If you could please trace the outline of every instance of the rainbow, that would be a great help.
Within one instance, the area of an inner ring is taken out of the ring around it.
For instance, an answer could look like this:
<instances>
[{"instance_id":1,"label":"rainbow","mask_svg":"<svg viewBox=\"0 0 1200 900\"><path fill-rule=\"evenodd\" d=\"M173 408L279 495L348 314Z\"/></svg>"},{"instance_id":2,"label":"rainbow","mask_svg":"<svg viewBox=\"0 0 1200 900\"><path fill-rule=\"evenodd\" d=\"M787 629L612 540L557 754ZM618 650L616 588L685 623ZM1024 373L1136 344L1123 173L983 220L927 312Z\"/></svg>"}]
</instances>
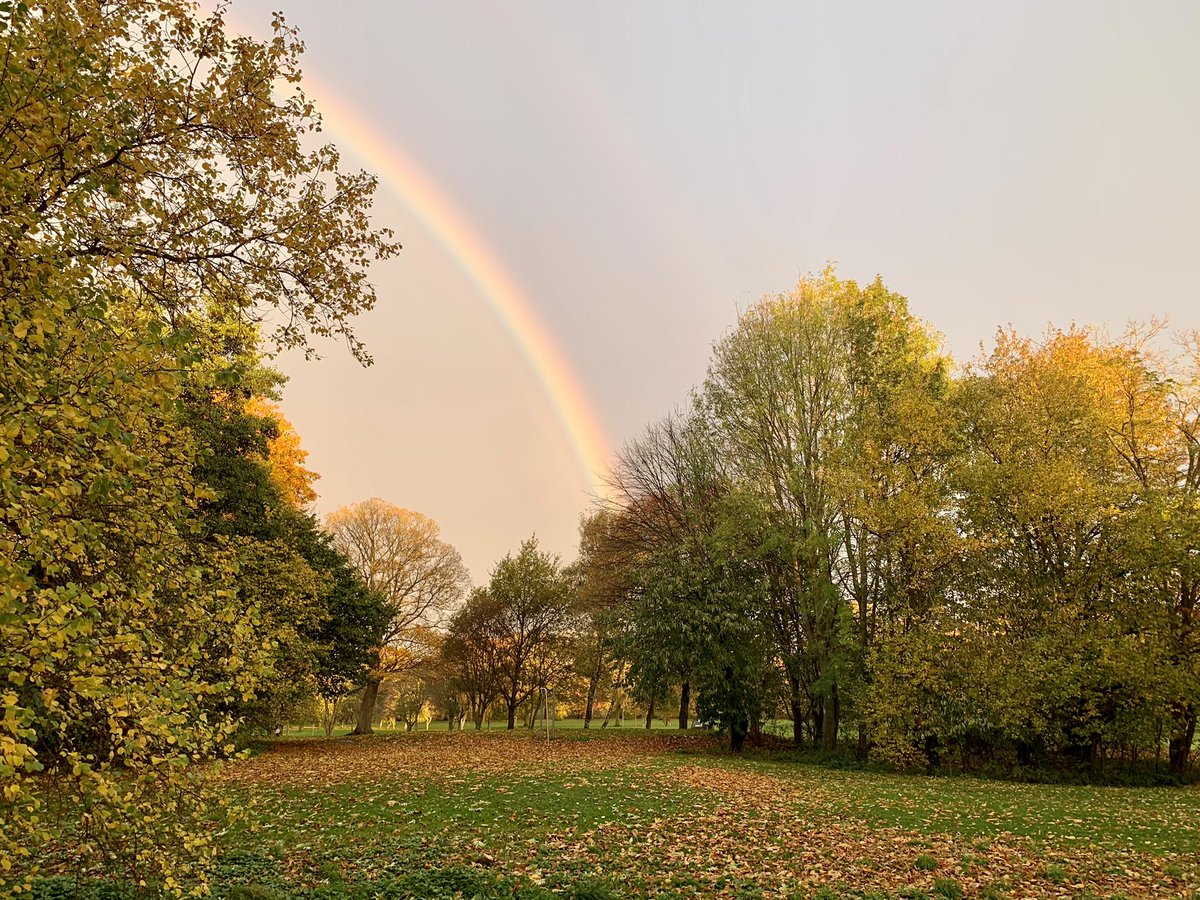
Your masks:
<instances>
[{"instance_id":1,"label":"rainbow","mask_svg":"<svg viewBox=\"0 0 1200 900\"><path fill-rule=\"evenodd\" d=\"M487 301L530 364L568 438L590 489L602 494L611 459L611 445L589 401L560 350L528 300L459 210L395 145L381 136L366 122L320 86L307 81L303 88L320 112L324 129L340 140L377 175L381 183L406 204L444 246Z\"/></svg>"}]
</instances>

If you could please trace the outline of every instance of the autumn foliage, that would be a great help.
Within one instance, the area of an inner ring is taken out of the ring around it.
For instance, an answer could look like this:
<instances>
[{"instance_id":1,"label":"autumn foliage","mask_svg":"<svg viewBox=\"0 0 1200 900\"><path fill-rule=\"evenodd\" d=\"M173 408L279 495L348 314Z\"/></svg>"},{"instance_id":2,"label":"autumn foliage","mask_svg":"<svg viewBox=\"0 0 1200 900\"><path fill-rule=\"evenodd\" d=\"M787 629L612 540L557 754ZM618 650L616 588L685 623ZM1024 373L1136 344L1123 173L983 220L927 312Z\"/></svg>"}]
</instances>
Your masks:
<instances>
[{"instance_id":1,"label":"autumn foliage","mask_svg":"<svg viewBox=\"0 0 1200 900\"><path fill-rule=\"evenodd\" d=\"M167 892L202 891L202 868L212 858L211 815L223 805L206 786L206 764L235 752L237 728L328 640L328 602L355 593L298 509L282 532L252 533L271 506L310 500L311 478L285 428L273 434L285 500L254 473L269 452L242 403L266 376L257 358L259 333L269 347L307 347L312 336L337 335L365 358L349 322L375 301L364 267L399 248L366 221L375 179L340 170L335 148L315 145L316 113L298 87L300 42L280 19L267 42L230 36L219 13L202 18L191 4L169 0L124 0L114 3L54 1L0 6L0 129L5 137L0 173L0 541L0 887L19 889L31 875L34 850L56 840L68 818L47 813L56 796L70 802L82 859L135 881L152 880Z\"/></svg>"}]
</instances>

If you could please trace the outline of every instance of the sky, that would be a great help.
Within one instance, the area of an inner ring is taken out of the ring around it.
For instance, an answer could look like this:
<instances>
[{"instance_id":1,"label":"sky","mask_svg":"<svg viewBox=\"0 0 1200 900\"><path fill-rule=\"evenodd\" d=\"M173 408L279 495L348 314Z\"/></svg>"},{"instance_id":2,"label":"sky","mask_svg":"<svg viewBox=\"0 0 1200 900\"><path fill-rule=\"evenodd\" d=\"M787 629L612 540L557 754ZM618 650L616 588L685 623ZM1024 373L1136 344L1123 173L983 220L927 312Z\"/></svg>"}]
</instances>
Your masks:
<instances>
[{"instance_id":1,"label":"sky","mask_svg":"<svg viewBox=\"0 0 1200 900\"><path fill-rule=\"evenodd\" d=\"M1164 315L1175 328L1200 328L1200 5L1194 2L915 3L450 2L235 0L228 20L235 29L264 36L276 7L306 40L305 80L347 165L381 174L375 224L392 228L405 250L371 272L380 303L356 325L376 363L364 369L333 343L316 363L286 356L278 363L291 378L282 402L321 476L319 513L374 495L434 517L480 584L498 559L532 535L567 562L575 553L579 517L592 504L605 459L702 382L711 347L749 304L834 261L842 278L882 279L940 332L957 360L969 360L1003 323L1029 334L1077 322L1122 329L1128 320Z\"/></svg>"}]
</instances>

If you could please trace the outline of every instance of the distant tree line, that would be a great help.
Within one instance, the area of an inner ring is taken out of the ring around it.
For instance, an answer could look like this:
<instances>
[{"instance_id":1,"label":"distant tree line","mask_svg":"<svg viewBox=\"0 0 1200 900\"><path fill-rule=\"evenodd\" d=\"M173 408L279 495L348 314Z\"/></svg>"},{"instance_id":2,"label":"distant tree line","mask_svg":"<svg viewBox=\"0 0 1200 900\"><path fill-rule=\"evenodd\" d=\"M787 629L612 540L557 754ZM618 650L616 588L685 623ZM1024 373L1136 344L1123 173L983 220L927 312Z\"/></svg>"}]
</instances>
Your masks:
<instances>
[{"instance_id":1,"label":"distant tree line","mask_svg":"<svg viewBox=\"0 0 1200 900\"><path fill-rule=\"evenodd\" d=\"M409 660L403 706L446 717L451 727L531 724L550 697L590 727L593 716L655 715L671 702L680 728L697 721L726 729L734 751L785 726L790 743L916 768L1017 772L1066 766L1092 774L1152 764L1177 778L1189 775L1200 700L1200 631L1195 620L1200 578L1200 346L1194 335L1164 342L1160 326L1133 328L1117 339L1080 327L1031 339L1001 329L992 350L961 369L941 350L939 337L879 280L863 287L828 270L751 307L715 346L707 377L683 408L649 427L620 453L607 499L582 520L579 558L567 567L528 540L459 606L449 603Z\"/></svg>"}]
</instances>

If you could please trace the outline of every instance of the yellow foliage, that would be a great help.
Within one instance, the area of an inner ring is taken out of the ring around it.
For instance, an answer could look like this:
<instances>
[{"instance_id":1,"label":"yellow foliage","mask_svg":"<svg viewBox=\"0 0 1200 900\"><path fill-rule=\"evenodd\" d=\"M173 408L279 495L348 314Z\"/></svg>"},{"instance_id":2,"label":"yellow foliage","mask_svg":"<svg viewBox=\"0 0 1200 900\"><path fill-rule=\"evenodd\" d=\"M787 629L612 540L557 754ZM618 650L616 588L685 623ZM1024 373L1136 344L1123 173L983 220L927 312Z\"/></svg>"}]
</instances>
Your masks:
<instances>
[{"instance_id":1,"label":"yellow foliage","mask_svg":"<svg viewBox=\"0 0 1200 900\"><path fill-rule=\"evenodd\" d=\"M300 436L277 404L261 397L253 397L246 403L245 410L252 415L273 420L276 426L276 435L268 440L268 456L266 460L272 479L287 501L295 506L303 508L315 501L318 495L312 485L320 477L318 473L303 467L309 453L300 447Z\"/></svg>"}]
</instances>

